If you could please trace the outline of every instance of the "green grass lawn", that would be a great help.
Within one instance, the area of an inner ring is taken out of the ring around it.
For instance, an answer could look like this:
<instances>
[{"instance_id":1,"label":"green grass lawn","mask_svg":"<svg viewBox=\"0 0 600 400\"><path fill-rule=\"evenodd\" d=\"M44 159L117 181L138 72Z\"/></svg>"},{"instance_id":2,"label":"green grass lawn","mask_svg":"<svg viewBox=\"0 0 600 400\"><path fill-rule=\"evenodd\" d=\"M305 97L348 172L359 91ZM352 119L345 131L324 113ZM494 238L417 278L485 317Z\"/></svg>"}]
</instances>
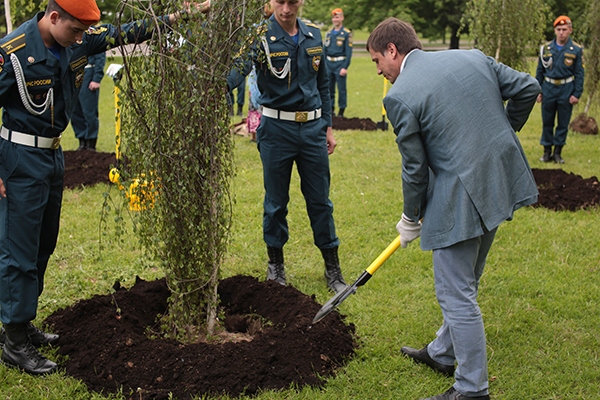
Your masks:
<instances>
[{"instance_id":1,"label":"green grass lawn","mask_svg":"<svg viewBox=\"0 0 600 400\"><path fill-rule=\"evenodd\" d=\"M600 399L600 342L598 331L600 316L600 211L555 212L540 208L519 209L513 220L500 226L481 281L479 298L487 333L491 397L500 400L549 399ZM402 346L420 347L432 340L443 319L435 298L431 254L420 250L418 240L406 249L399 249L356 294L343 303L340 310L356 326L360 347L357 353L323 388L261 393L256 399L416 399L442 393L454 382L404 358L399 351ZM401 160L391 131L335 131L338 146L331 158L331 196L335 209L336 228L341 241L340 256L346 279L352 283L397 235L395 225L402 213ZM136 275L148 280L163 276L137 245L133 234L117 239L110 229L101 235L100 216L107 184L83 189L65 191L59 244L47 270L45 291L41 296L37 323L58 309L95 294L107 294L116 279L131 287ZM266 250L262 237L262 170L258 152L246 137L235 137L237 172L231 187L235 197L231 245L221 273L225 277L243 273L265 279ZM288 282L323 303L331 297L324 282L322 260L314 244L297 176L294 172L289 209L290 240L285 248ZM540 163L541 110L537 104L528 123L519 135L532 168L560 168L587 178L600 175L600 138L570 133L563 155L567 162L561 166ZM88 399L125 398L89 393L82 383L61 373L38 379L0 366L0 399ZM369 58L354 58L348 77L349 103L346 116L381 120L383 82ZM114 152L114 103L112 80L104 78L101 90L101 131L98 146L100 151ZM71 130L64 133L64 150L73 150L78 146ZM54 359L53 351L44 352Z\"/></svg>"}]
</instances>

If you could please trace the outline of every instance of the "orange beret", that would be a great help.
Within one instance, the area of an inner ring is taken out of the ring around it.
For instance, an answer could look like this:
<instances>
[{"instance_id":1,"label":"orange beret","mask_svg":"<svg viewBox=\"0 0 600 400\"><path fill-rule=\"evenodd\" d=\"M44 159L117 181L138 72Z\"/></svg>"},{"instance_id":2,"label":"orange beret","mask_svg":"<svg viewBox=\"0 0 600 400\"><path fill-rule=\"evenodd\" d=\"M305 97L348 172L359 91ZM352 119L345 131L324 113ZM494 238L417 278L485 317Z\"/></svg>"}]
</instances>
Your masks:
<instances>
[{"instance_id":1,"label":"orange beret","mask_svg":"<svg viewBox=\"0 0 600 400\"><path fill-rule=\"evenodd\" d=\"M83 25L93 25L100 21L100 11L95 1L96 0L55 0L58 5L66 12L73 17L79 20Z\"/></svg>"},{"instance_id":2,"label":"orange beret","mask_svg":"<svg viewBox=\"0 0 600 400\"><path fill-rule=\"evenodd\" d=\"M553 26L555 27L558 25L562 25L571 24L571 22L570 18L564 15L561 15L555 20Z\"/></svg>"},{"instance_id":3,"label":"orange beret","mask_svg":"<svg viewBox=\"0 0 600 400\"><path fill-rule=\"evenodd\" d=\"M343 15L343 12L341 8L335 8L331 13L333 17L333 15L337 15L339 14Z\"/></svg>"}]
</instances>

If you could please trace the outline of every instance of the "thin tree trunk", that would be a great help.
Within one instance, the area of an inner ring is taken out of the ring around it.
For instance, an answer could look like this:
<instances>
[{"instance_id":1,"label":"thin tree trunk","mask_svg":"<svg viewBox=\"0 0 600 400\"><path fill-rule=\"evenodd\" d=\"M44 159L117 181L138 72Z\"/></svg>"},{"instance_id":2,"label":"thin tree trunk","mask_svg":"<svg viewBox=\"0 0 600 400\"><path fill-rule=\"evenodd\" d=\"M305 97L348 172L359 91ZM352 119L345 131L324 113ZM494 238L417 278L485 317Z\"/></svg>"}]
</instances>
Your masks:
<instances>
[{"instance_id":1,"label":"thin tree trunk","mask_svg":"<svg viewBox=\"0 0 600 400\"><path fill-rule=\"evenodd\" d=\"M5 16L7 28L7 34L11 33L12 31L12 24L10 8L10 0L4 0L5 12Z\"/></svg>"}]
</instances>

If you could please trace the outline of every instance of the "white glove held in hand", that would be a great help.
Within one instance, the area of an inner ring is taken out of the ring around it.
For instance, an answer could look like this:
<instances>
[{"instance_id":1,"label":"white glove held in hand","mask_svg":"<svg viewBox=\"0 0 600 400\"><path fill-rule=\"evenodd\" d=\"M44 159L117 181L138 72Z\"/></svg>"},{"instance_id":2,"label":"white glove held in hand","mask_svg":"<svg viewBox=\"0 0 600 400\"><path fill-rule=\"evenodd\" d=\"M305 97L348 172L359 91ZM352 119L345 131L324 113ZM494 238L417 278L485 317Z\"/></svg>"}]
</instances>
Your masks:
<instances>
[{"instance_id":1,"label":"white glove held in hand","mask_svg":"<svg viewBox=\"0 0 600 400\"><path fill-rule=\"evenodd\" d=\"M397 224L396 228L401 237L401 244L402 248L406 248L408 244L416 239L420 236L421 232L421 223L412 221L404 214L402 214L402 218Z\"/></svg>"},{"instance_id":2,"label":"white glove held in hand","mask_svg":"<svg viewBox=\"0 0 600 400\"><path fill-rule=\"evenodd\" d=\"M109 77L114 78L115 78L123 66L124 65L118 64L110 64L106 71L106 73Z\"/></svg>"}]
</instances>

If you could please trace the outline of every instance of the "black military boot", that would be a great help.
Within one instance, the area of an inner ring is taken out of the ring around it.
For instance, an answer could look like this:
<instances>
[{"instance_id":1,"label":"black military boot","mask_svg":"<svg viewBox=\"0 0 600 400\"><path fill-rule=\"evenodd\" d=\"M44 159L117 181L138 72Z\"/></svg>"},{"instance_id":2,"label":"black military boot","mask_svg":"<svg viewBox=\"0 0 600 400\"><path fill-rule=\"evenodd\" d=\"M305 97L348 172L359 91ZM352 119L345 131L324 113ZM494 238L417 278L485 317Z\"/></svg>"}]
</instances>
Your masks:
<instances>
[{"instance_id":1,"label":"black military boot","mask_svg":"<svg viewBox=\"0 0 600 400\"><path fill-rule=\"evenodd\" d=\"M339 264L338 251L338 246L330 249L321 249L322 254L325 262L325 270L324 274L329 288L332 292L338 293L346 288L346 283L342 275L341 269Z\"/></svg>"},{"instance_id":2,"label":"black military boot","mask_svg":"<svg viewBox=\"0 0 600 400\"><path fill-rule=\"evenodd\" d=\"M562 146L555 146L554 149L554 154L552 155L552 159L555 163L562 164L565 162L563 158L561 156Z\"/></svg>"},{"instance_id":3,"label":"black military boot","mask_svg":"<svg viewBox=\"0 0 600 400\"><path fill-rule=\"evenodd\" d=\"M48 333L42 331L30 322L28 322L26 331L29 336L34 347L38 348L43 345L47 345L56 346L59 340L59 335ZM6 340L6 332L3 326L0 330L0 347L3 346Z\"/></svg>"},{"instance_id":4,"label":"black military boot","mask_svg":"<svg viewBox=\"0 0 600 400\"><path fill-rule=\"evenodd\" d=\"M544 153L542 157L541 156L540 161L544 162L548 162L551 161L552 146L544 146Z\"/></svg>"},{"instance_id":5,"label":"black military boot","mask_svg":"<svg viewBox=\"0 0 600 400\"><path fill-rule=\"evenodd\" d=\"M33 375L40 375L52 373L57 370L57 364L49 360L39 353L32 343L29 335L27 331L28 323L22 323L20 324L5 324L4 327L6 335L4 345L1 356L1 360L3 364L13 367Z\"/></svg>"},{"instance_id":6,"label":"black military boot","mask_svg":"<svg viewBox=\"0 0 600 400\"><path fill-rule=\"evenodd\" d=\"M285 286L286 284L286 280L284 266L284 262L283 249L267 246L269 260L268 263L267 276L267 280L273 280Z\"/></svg>"},{"instance_id":7,"label":"black military boot","mask_svg":"<svg viewBox=\"0 0 600 400\"><path fill-rule=\"evenodd\" d=\"M244 116L243 109L243 105L239 105L238 103L238 111L237 116L242 116L242 117Z\"/></svg>"},{"instance_id":8,"label":"black military boot","mask_svg":"<svg viewBox=\"0 0 600 400\"><path fill-rule=\"evenodd\" d=\"M96 151L97 138L93 139L87 139L86 141L86 145L85 147L87 150Z\"/></svg>"},{"instance_id":9,"label":"black military boot","mask_svg":"<svg viewBox=\"0 0 600 400\"><path fill-rule=\"evenodd\" d=\"M345 108L340 108L339 110L338 117L344 117L344 114Z\"/></svg>"},{"instance_id":10,"label":"black military boot","mask_svg":"<svg viewBox=\"0 0 600 400\"><path fill-rule=\"evenodd\" d=\"M79 147L75 150L84 150L86 147L86 140L82 138L80 138L79 141Z\"/></svg>"}]
</instances>

